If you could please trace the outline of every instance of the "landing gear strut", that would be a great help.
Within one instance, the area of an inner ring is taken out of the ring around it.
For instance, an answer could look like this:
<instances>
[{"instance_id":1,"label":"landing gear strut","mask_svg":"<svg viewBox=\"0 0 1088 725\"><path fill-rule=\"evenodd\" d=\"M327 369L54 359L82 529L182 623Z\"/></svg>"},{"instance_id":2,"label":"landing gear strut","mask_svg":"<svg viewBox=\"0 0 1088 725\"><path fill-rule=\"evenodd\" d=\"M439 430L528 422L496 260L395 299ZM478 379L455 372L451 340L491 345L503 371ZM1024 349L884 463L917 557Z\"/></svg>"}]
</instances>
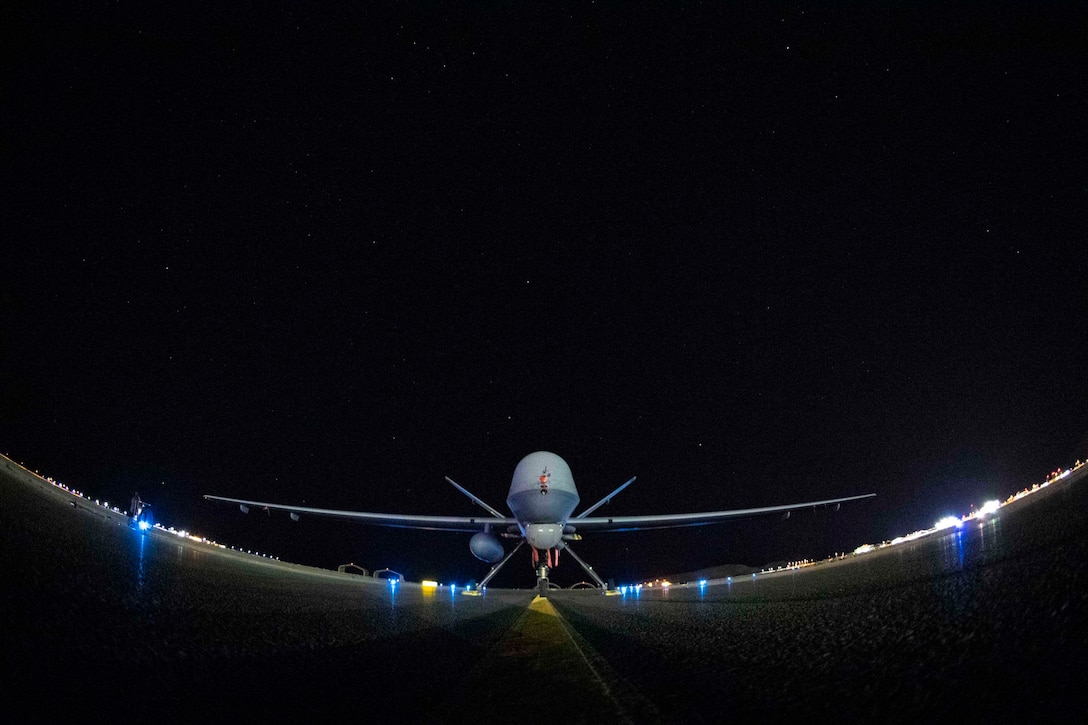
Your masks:
<instances>
[{"instance_id":1,"label":"landing gear strut","mask_svg":"<svg viewBox=\"0 0 1088 725\"><path fill-rule=\"evenodd\" d=\"M487 584L498 572L513 556L521 547L524 541L520 541L515 548L504 557L498 564L494 565L490 571L478 586L478 590L483 590Z\"/></svg>"},{"instance_id":2,"label":"landing gear strut","mask_svg":"<svg viewBox=\"0 0 1088 725\"><path fill-rule=\"evenodd\" d=\"M601 590L607 592L608 588L606 583L597 575L591 566L590 566L574 553L572 549L568 545L566 548L567 553L570 555L599 586Z\"/></svg>"}]
</instances>

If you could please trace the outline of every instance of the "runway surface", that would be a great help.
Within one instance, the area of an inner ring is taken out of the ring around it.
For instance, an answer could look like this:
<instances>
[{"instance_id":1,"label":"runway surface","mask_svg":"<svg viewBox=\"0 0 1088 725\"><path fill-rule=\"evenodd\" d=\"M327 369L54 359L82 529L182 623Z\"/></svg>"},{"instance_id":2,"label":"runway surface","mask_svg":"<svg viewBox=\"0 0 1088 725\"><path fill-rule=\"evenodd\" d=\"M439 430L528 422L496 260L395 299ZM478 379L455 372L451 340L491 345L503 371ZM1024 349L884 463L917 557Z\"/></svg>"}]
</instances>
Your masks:
<instances>
[{"instance_id":1,"label":"runway surface","mask_svg":"<svg viewBox=\"0 0 1088 725\"><path fill-rule=\"evenodd\" d=\"M555 592L543 603L530 591L489 591L480 598L380 582L226 551L159 531L140 534L123 517L72 496L0 458L0 557L5 583L0 615L7 625L3 653L10 704L33 707L29 721L144 717L172 722L391 717L397 721L475 716L533 722L554 721L700 722L727 719L786 721L821 714L840 721L903 722L938 716L976 722L995 717L1067 722L1088 717L1088 697L1082 685L1088 654L1088 499L1085 468L1007 507L991 519L850 559L789 572L607 598L591 591Z\"/></svg>"}]
</instances>

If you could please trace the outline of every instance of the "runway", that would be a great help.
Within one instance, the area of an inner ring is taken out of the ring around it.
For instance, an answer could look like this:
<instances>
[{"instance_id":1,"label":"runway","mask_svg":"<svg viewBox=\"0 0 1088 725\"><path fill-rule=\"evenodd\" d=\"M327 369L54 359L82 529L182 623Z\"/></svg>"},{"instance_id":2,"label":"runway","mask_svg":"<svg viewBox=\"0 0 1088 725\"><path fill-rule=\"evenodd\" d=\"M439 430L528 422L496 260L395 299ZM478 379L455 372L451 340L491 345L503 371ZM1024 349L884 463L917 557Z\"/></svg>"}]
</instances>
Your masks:
<instances>
[{"instance_id":1,"label":"runway","mask_svg":"<svg viewBox=\"0 0 1088 725\"><path fill-rule=\"evenodd\" d=\"M905 722L939 715L974 722L992 718L1067 721L1088 717L1088 698L1081 685L1088 658L1088 498L1084 468L980 522L843 561L789 572L610 597L589 591L553 592L544 609L529 591L490 590L481 598L388 583L252 557L157 531L140 535L120 516L80 500L0 459L0 561L6 579L0 614L8 625L2 654L13 706L32 705L31 721L72 717L146 717L169 722L392 717L397 721L472 716L544 721L719 722L727 718L785 721L819 714L849 722Z\"/></svg>"}]
</instances>

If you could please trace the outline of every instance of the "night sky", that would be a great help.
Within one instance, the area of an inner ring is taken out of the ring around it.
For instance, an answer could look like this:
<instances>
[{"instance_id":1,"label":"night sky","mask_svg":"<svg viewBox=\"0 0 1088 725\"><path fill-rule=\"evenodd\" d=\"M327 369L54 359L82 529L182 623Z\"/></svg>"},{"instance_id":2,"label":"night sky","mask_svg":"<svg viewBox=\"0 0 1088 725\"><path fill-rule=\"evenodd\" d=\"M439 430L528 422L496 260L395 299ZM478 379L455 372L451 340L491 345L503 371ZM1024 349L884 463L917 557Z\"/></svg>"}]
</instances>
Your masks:
<instances>
[{"instance_id":1,"label":"night sky","mask_svg":"<svg viewBox=\"0 0 1088 725\"><path fill-rule=\"evenodd\" d=\"M123 502L138 489L166 523L308 564L390 566L413 578L482 578L489 566L470 557L467 534L401 531L308 517L297 524L202 501L203 493L366 511L462 515L482 512L442 479L447 475L501 510L515 463L532 450L552 450L569 461L586 507L634 474L639 480L600 513L651 514L757 506L873 492L879 497L830 513L660 532L600 534L574 548L605 577L643 576L721 564L822 556L930 526L939 517L1016 491L1088 455L1087 87L1086 14L1083 3L907 3L371 4L349 10L285 1L232 5L88 3L5 12L0 299L0 452L93 495ZM509 565L497 583L531 585L527 555ZM555 574L561 583L585 578L569 560Z\"/></svg>"}]
</instances>

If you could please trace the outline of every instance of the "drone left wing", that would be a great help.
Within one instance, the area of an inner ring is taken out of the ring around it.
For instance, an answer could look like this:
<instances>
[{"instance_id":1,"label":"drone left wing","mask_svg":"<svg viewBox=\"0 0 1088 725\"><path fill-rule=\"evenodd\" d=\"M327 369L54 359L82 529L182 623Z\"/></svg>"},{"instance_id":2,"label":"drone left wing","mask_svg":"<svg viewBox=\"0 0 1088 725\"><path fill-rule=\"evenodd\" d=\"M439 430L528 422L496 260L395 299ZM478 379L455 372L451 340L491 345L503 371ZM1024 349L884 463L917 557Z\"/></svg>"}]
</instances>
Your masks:
<instances>
[{"instance_id":1,"label":"drone left wing","mask_svg":"<svg viewBox=\"0 0 1088 725\"><path fill-rule=\"evenodd\" d=\"M825 500L765 507L693 513L636 516L590 517L570 519L569 524L579 532L594 531L625 531L705 525L717 523L733 519L778 514L788 515L793 511L812 508L837 507L844 503L874 497L875 493Z\"/></svg>"},{"instance_id":2,"label":"drone left wing","mask_svg":"<svg viewBox=\"0 0 1088 725\"><path fill-rule=\"evenodd\" d=\"M246 512L250 508L287 511L296 517L303 514L324 516L348 519L363 523L392 527L434 530L461 531L482 531L491 526L516 526L517 522L515 518L497 517L493 516L467 517L392 514L318 508L253 501L204 494L204 499L237 504Z\"/></svg>"}]
</instances>

